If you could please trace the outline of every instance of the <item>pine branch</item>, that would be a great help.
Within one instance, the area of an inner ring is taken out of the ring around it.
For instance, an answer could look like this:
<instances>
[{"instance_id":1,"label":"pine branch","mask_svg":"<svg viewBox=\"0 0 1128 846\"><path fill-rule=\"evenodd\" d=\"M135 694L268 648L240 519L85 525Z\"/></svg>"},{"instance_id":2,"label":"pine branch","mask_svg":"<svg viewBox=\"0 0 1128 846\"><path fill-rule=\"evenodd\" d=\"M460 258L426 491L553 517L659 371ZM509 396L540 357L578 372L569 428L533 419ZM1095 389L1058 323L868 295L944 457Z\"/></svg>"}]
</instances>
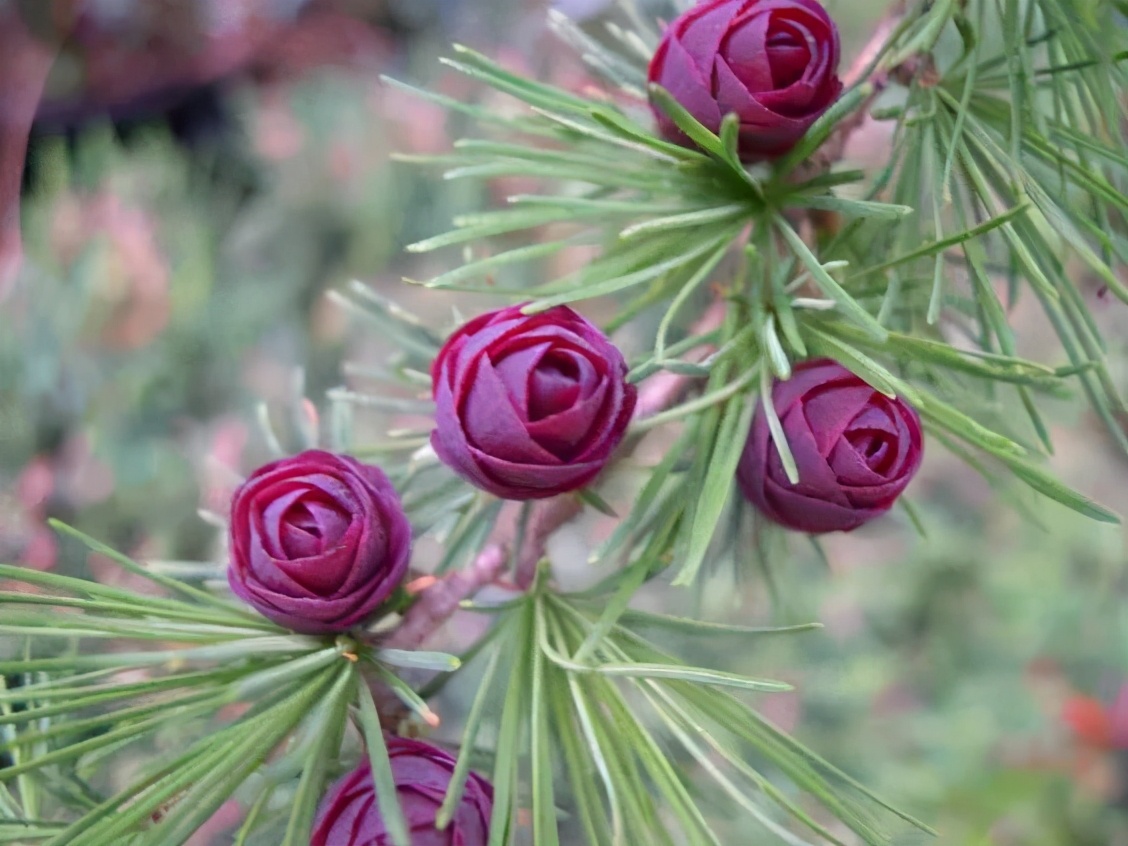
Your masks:
<instances>
[{"instance_id":1,"label":"pine branch","mask_svg":"<svg viewBox=\"0 0 1128 846\"><path fill-rule=\"evenodd\" d=\"M422 590L400 624L383 644L389 647L411 649L421 646L458 611L459 604L485 586L497 580L515 540L515 527L503 522L495 528L490 540L467 569L444 575ZM534 583L538 563L544 558L548 541L552 535L582 512L584 503L573 494L565 494L540 502L533 506L517 558L515 585L525 591ZM634 416L636 420L648 418L674 405L691 385L692 377L665 371L652 377L642 385ZM705 335L720 326L725 316L725 301L718 297L691 327L690 334ZM712 345L704 345L693 352L693 360L701 360L713 351ZM401 711L397 699L392 710Z\"/></svg>"}]
</instances>

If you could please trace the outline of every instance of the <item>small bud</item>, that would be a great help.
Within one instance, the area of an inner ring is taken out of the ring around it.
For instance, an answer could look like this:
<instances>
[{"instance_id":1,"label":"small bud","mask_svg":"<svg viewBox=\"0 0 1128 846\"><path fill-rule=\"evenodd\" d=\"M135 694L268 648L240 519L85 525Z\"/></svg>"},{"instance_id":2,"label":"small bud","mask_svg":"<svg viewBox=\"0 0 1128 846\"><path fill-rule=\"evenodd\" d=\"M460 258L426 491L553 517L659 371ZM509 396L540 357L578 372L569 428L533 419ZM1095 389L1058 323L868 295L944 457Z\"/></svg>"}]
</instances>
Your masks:
<instances>
[{"instance_id":1,"label":"small bud","mask_svg":"<svg viewBox=\"0 0 1128 846\"><path fill-rule=\"evenodd\" d=\"M363 623L393 592L406 575L411 549L411 528L391 482L380 469L345 456L317 450L311 450L260 467L235 491L231 510L228 578L232 591L268 618L294 631L311 634L341 632Z\"/></svg>"},{"instance_id":2,"label":"small bud","mask_svg":"<svg viewBox=\"0 0 1128 846\"><path fill-rule=\"evenodd\" d=\"M472 772L468 776L461 799L447 826L441 831L435 828L436 816L442 804L456 764L456 758L445 751L427 743L404 738L388 737L387 747L398 799L410 833L412 846L485 846L489 839L489 822L492 810L493 794L491 783ZM323 798L309 846L391 846L392 841L379 810L369 762L367 757L358 767L338 781Z\"/></svg>"},{"instance_id":3,"label":"small bud","mask_svg":"<svg viewBox=\"0 0 1128 846\"><path fill-rule=\"evenodd\" d=\"M888 398L840 365L826 358L798 364L789 380L773 384L772 400L798 471L798 483L789 482L762 406L758 407L736 475L745 497L767 518L788 528L811 533L852 530L888 511L920 467L923 445L921 423L916 411L899 398Z\"/></svg>"},{"instance_id":4,"label":"small bud","mask_svg":"<svg viewBox=\"0 0 1128 846\"><path fill-rule=\"evenodd\" d=\"M716 134L725 115L735 112L740 122L738 148L741 158L748 161L777 157L791 148L840 95L843 86L837 75L840 47L837 26L816 0L708 0L690 8L669 25L649 66L649 80L667 90L694 118ZM689 147L692 143L667 116L655 109L661 133L670 140Z\"/></svg>"},{"instance_id":5,"label":"small bud","mask_svg":"<svg viewBox=\"0 0 1128 846\"><path fill-rule=\"evenodd\" d=\"M466 323L448 339L432 366L433 390L436 406L436 427L430 439L440 459L472 484L505 499L523 500L544 498L583 487L601 471L625 433L637 400L637 389L626 381L627 365L620 351L592 324L564 305L533 315L522 314L520 305L489 312Z\"/></svg>"}]
</instances>

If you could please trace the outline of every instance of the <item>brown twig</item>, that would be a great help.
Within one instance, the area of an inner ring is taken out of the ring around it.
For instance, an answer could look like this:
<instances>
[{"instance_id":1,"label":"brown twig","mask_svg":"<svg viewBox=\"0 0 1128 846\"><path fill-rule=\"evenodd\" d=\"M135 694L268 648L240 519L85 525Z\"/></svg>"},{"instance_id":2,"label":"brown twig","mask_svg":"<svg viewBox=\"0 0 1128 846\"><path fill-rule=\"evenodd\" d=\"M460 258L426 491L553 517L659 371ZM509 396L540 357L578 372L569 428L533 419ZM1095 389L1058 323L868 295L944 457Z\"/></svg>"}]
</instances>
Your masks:
<instances>
[{"instance_id":1,"label":"brown twig","mask_svg":"<svg viewBox=\"0 0 1128 846\"><path fill-rule=\"evenodd\" d=\"M492 542L484 548L468 568L447 574L435 580L421 591L417 599L406 612L402 621L379 645L389 648L404 649L418 649L455 614L461 603L498 578L509 557L507 547ZM379 679L369 678L368 683L384 728L391 731L398 731L411 712L389 686Z\"/></svg>"},{"instance_id":2,"label":"brown twig","mask_svg":"<svg viewBox=\"0 0 1128 846\"><path fill-rule=\"evenodd\" d=\"M537 503L533 507L523 542L518 554L515 576L516 586L523 590L530 588L534 581L538 564L545 555L548 539L559 529L581 513L583 505L579 498L572 493L564 494Z\"/></svg>"},{"instance_id":3,"label":"brown twig","mask_svg":"<svg viewBox=\"0 0 1128 846\"><path fill-rule=\"evenodd\" d=\"M414 649L419 647L458 610L460 603L474 595L484 586L494 581L500 574L508 558L507 549L501 545L492 542L479 554L469 568L447 574L420 592L417 599L405 614L401 623L389 636L383 645L400 649Z\"/></svg>"}]
</instances>

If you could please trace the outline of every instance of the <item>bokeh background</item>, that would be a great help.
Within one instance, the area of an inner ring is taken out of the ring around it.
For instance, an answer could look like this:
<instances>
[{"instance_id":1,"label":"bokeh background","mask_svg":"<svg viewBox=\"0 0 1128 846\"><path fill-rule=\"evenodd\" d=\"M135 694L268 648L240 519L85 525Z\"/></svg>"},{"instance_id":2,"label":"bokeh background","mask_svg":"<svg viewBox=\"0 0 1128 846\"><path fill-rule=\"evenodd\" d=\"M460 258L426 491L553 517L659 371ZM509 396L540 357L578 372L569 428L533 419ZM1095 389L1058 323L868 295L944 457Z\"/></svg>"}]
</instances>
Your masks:
<instances>
[{"instance_id":1,"label":"bokeh background","mask_svg":"<svg viewBox=\"0 0 1128 846\"><path fill-rule=\"evenodd\" d=\"M408 257L403 245L443 230L453 215L513 193L513 187L442 182L436 171L395 163L392 153L441 153L459 128L437 108L380 82L385 72L463 99L478 93L435 61L453 39L471 44L514 68L575 88L587 83L582 65L546 30L544 4L521 0L90 0L83 4L0 1L0 126L33 114L26 164L13 172L21 200L23 267L0 294L0 558L30 567L119 579L102 561L59 543L44 521L57 516L131 554L171 561L207 560L217 554L217 530L199 511L221 513L238 476L270 456L272 437L292 449L311 418L323 415L325 391L352 380L387 353L372 329L324 296L357 278L444 326L451 321L451 300L402 283L439 272L451 257ZM860 780L940 830L939 843L975 846L1115 846L1128 843L1128 664L1124 533L1034 501L1008 484L993 486L936 447L910 491L924 534L901 512L853 535L825 538L818 549L798 538L774 551L768 571L718 572L695 600L655 590L644 601L730 620L822 621L823 631L768 641L745 656L697 643L692 657L794 682L797 691L763 698L764 713ZM1069 483L1128 514L1127 464L1077 395L1048 409L1057 452L1052 465ZM1126 389L1128 314L1077 269L1079 282L1110 342L1112 369ZM1021 302L1012 314L1026 356L1056 364L1062 361L1035 309ZM883 7L837 0L827 4L841 24L847 57L863 42ZM27 111L21 52L53 60L40 97ZM873 126L850 152L862 165L880 163L884 130ZM573 561L589 527L580 522L556 539L558 555ZM595 25L602 0L562 0L556 6ZM14 178L0 143L0 189ZM364 422L373 432L393 423L373 416Z\"/></svg>"}]
</instances>

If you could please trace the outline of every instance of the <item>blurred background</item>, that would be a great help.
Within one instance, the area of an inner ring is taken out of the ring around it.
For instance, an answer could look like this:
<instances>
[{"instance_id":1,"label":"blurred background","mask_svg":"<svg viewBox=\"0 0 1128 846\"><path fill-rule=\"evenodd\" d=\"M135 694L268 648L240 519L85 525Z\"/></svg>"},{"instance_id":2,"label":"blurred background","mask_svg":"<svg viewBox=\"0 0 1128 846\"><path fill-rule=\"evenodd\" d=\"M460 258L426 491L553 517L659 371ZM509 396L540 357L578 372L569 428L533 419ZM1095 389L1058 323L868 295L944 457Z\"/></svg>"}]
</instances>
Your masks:
<instances>
[{"instance_id":1,"label":"blurred background","mask_svg":"<svg viewBox=\"0 0 1128 846\"><path fill-rule=\"evenodd\" d=\"M403 245L443 230L452 216L513 190L441 181L434 170L394 163L392 152L441 153L459 129L439 109L380 82L385 73L462 98L476 96L472 86L436 63L453 39L479 48L512 67L577 89L588 81L576 58L546 31L544 3L516 0L0 0L0 559L49 571L120 578L96 559L59 545L44 520L56 516L135 556L191 561L215 555L217 531L198 511L222 512L238 476L270 456L261 408L284 440L316 411L326 390L343 383L342 361L379 359L379 339L324 296L355 277L446 326L451 302L402 284L401 277L425 278L446 267L402 254ZM732 620L823 621L824 631L766 642L755 654L722 657L736 669L792 681L798 692L763 698L764 713L845 770L941 831L940 843L979 846L1114 846L1128 843L1128 657L1124 533L988 485L965 465L935 448L909 494L925 526L923 538L901 513L853 535L825 538L819 551L795 538L771 565L779 607L772 613L762 574L717 573L696 607L665 608ZM1077 397L1049 410L1057 452L1052 466L1070 483L1124 514L1128 511L1125 461ZM1124 378L1128 316L1093 285L1084 290L1111 343L1112 371ZM1034 306L1020 304L1014 315L1025 355L1060 364ZM860 46L883 7L836 0L848 57ZM555 5L578 18L596 19L603 0L562 0ZM881 131L857 145L861 164L880 161ZM698 644L695 659L717 662L723 654ZM558 543L584 543L582 523ZM646 601L670 603L669 592L654 592Z\"/></svg>"}]
</instances>

